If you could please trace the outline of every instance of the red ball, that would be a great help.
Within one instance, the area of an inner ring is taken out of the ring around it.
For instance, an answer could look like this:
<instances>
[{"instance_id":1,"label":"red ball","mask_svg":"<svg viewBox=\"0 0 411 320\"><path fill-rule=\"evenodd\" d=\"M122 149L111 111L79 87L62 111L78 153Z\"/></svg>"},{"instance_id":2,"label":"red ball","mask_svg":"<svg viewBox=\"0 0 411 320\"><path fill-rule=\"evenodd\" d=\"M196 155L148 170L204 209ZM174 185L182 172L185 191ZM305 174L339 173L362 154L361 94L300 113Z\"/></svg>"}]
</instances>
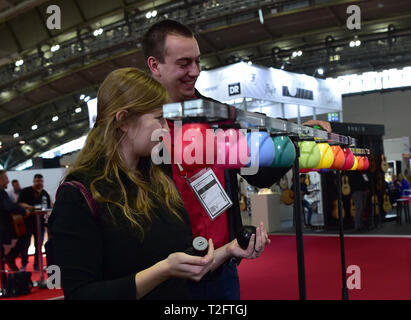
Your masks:
<instances>
[{"instance_id":1,"label":"red ball","mask_svg":"<svg viewBox=\"0 0 411 320\"><path fill-rule=\"evenodd\" d=\"M216 166L226 169L232 169L245 167L249 163L250 159L249 160L250 155L246 135L241 131L237 129L229 129L224 131L219 129L215 131L217 153L216 162Z\"/></svg>"},{"instance_id":2,"label":"red ball","mask_svg":"<svg viewBox=\"0 0 411 320\"><path fill-rule=\"evenodd\" d=\"M343 167L342 170L350 170L353 166L355 161L354 156L350 148L343 148L343 150L345 158L345 162Z\"/></svg>"}]
</instances>

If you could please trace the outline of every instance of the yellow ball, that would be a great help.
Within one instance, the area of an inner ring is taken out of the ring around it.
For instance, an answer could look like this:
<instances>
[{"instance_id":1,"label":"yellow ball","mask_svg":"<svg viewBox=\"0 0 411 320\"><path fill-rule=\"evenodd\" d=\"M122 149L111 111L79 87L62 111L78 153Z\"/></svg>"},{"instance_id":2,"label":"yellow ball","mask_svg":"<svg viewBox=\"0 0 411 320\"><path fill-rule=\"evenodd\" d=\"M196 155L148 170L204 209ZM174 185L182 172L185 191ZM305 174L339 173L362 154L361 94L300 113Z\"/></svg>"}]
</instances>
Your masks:
<instances>
[{"instance_id":1,"label":"yellow ball","mask_svg":"<svg viewBox=\"0 0 411 320\"><path fill-rule=\"evenodd\" d=\"M358 166L358 160L356 156L354 156L354 164L352 168L349 170L356 170Z\"/></svg>"},{"instance_id":2,"label":"yellow ball","mask_svg":"<svg viewBox=\"0 0 411 320\"><path fill-rule=\"evenodd\" d=\"M319 169L327 169L331 167L334 161L334 154L329 144L327 143L317 143L317 145L320 150L321 155L321 159L320 162L316 168Z\"/></svg>"}]
</instances>

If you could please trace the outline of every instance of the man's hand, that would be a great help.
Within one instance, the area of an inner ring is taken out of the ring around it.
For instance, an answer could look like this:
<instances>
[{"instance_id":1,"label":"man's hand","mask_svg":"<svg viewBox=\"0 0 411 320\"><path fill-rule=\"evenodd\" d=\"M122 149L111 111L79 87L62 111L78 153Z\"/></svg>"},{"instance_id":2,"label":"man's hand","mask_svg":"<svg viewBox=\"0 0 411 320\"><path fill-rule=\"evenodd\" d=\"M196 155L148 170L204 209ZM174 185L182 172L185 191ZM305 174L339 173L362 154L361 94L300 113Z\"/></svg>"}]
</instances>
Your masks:
<instances>
[{"instance_id":1,"label":"man's hand","mask_svg":"<svg viewBox=\"0 0 411 320\"><path fill-rule=\"evenodd\" d=\"M321 126L323 129L330 133L331 133L331 126L329 122L320 120L310 120L302 124L305 126L311 126L311 127L315 125Z\"/></svg>"}]
</instances>

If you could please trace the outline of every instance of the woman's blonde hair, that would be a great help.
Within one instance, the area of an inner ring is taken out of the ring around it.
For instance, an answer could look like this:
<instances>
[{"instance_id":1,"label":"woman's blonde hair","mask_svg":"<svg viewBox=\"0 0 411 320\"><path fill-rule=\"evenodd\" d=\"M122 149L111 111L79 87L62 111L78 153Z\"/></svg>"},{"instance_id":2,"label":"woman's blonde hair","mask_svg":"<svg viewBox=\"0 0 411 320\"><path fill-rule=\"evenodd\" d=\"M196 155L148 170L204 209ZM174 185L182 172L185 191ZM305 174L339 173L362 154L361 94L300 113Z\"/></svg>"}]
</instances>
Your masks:
<instances>
[{"instance_id":1,"label":"woman's blonde hair","mask_svg":"<svg viewBox=\"0 0 411 320\"><path fill-rule=\"evenodd\" d=\"M167 209L181 220L178 210L183 207L180 196L171 179L157 166L148 161L148 177L139 170L127 168L121 156L119 148L121 141L126 135L120 128L121 124L132 116L139 116L156 110L168 101L167 93L160 83L137 68L121 68L110 73L100 86L97 97L97 115L95 127L89 133L85 145L67 175L76 172L94 172L98 166L96 177L90 182L90 190L94 198L99 202L116 205L120 209L132 226L140 230L141 240L144 236L144 230L143 223L152 221L154 209L160 207ZM125 173L138 190L136 197L132 200L121 176L121 171ZM112 199L106 187L114 184L120 186L121 194L120 199ZM120 121L116 120L116 113L125 109L129 117ZM100 160L104 165L95 166Z\"/></svg>"}]
</instances>

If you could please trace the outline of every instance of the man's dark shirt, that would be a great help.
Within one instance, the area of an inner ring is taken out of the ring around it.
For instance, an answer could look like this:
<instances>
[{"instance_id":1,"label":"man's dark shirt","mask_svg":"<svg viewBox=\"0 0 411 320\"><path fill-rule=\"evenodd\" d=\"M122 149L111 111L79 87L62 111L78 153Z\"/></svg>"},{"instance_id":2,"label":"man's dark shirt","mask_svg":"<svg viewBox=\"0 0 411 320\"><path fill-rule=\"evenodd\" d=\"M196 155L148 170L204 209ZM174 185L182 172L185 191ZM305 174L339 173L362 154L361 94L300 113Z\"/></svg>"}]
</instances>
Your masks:
<instances>
[{"instance_id":1,"label":"man's dark shirt","mask_svg":"<svg viewBox=\"0 0 411 320\"><path fill-rule=\"evenodd\" d=\"M22 189L18 199L18 203L25 203L32 206L39 205L43 204L42 203L42 199L43 195L46 196L47 200L47 204L48 208L51 208L50 196L49 195L44 189L39 193L38 193L34 190L32 186L31 186L23 189ZM26 220L26 227L33 228L34 228L35 224L35 219L36 219L35 215L30 215ZM43 219L42 220L44 223Z\"/></svg>"}]
</instances>

